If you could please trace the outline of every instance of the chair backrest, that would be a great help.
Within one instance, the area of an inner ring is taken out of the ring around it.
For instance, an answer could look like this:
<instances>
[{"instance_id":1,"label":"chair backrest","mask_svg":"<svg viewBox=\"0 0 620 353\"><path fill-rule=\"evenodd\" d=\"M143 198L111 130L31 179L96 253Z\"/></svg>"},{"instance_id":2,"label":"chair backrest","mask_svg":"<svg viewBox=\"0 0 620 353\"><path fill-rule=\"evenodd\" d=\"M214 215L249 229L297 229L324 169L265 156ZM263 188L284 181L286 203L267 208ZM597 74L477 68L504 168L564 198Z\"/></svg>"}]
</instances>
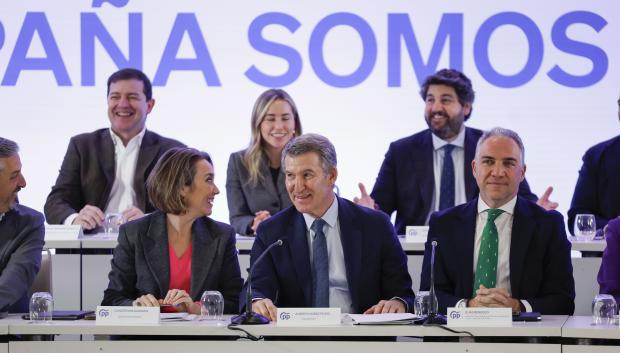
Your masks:
<instances>
[{"instance_id":1,"label":"chair backrest","mask_svg":"<svg viewBox=\"0 0 620 353\"><path fill-rule=\"evenodd\" d=\"M41 267L38 273L35 277L34 281L29 291L28 298L31 298L32 293L39 292L47 292L52 293L52 262L51 253L49 249L44 249L42 253Z\"/></svg>"}]
</instances>

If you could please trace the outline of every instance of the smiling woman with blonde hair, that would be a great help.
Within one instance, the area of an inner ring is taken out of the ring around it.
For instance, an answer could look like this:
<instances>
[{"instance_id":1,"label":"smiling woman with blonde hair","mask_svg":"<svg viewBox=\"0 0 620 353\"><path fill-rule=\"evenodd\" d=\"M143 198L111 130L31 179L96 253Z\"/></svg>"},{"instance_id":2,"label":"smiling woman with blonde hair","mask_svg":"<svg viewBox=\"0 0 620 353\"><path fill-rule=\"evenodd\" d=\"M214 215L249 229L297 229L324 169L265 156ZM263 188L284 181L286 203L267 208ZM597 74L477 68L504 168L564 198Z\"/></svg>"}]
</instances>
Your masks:
<instances>
[{"instance_id":1,"label":"smiling woman with blonde hair","mask_svg":"<svg viewBox=\"0 0 620 353\"><path fill-rule=\"evenodd\" d=\"M248 148L231 154L228 166L226 186L229 211L230 222L237 233L245 235L253 235L259 223L277 212L292 205L284 185L284 176L280 167L282 150L288 141L294 137L302 134L302 129L297 108L293 100L283 89L269 89L261 94L256 101L252 112L251 125L251 140Z\"/></svg>"}]
</instances>

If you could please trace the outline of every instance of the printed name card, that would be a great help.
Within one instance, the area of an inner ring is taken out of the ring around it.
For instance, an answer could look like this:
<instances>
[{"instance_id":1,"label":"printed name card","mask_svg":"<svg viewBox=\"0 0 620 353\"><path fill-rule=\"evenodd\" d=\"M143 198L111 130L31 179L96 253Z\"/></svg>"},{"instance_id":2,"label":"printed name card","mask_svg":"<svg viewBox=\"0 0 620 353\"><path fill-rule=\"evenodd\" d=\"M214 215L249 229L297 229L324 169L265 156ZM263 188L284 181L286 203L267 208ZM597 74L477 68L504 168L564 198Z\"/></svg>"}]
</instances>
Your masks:
<instances>
[{"instance_id":1,"label":"printed name card","mask_svg":"<svg viewBox=\"0 0 620 353\"><path fill-rule=\"evenodd\" d=\"M107 325L131 325L154 324L158 324L160 317L160 307L143 307L121 306L97 306L96 313L96 324Z\"/></svg>"},{"instance_id":2,"label":"printed name card","mask_svg":"<svg viewBox=\"0 0 620 353\"><path fill-rule=\"evenodd\" d=\"M450 327L508 327L512 326L512 308L448 308L447 313L447 325Z\"/></svg>"},{"instance_id":3,"label":"printed name card","mask_svg":"<svg viewBox=\"0 0 620 353\"><path fill-rule=\"evenodd\" d=\"M77 225L45 225L45 240L78 240L81 235L83 234L81 226Z\"/></svg>"},{"instance_id":4,"label":"printed name card","mask_svg":"<svg viewBox=\"0 0 620 353\"><path fill-rule=\"evenodd\" d=\"M405 230L406 236L405 240L408 242L415 242L421 240L426 240L428 233L429 226L406 226L406 232Z\"/></svg>"},{"instance_id":5,"label":"printed name card","mask_svg":"<svg viewBox=\"0 0 620 353\"><path fill-rule=\"evenodd\" d=\"M333 326L341 324L341 308L277 308L277 326Z\"/></svg>"}]
</instances>

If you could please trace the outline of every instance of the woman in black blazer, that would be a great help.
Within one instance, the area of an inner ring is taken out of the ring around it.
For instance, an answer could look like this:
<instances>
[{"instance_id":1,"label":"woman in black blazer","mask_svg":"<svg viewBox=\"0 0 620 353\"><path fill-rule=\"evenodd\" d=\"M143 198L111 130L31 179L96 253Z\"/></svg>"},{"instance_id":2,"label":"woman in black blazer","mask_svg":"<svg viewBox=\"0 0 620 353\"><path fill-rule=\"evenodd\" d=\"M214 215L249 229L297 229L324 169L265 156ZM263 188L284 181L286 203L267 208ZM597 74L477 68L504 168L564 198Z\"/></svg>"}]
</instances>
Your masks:
<instances>
[{"instance_id":1,"label":"woman in black blazer","mask_svg":"<svg viewBox=\"0 0 620 353\"><path fill-rule=\"evenodd\" d=\"M102 305L158 306L171 303L177 310L196 314L200 313L200 297L205 290L217 290L221 292L225 300L224 313L234 313L238 311L238 298L242 283L235 244L235 232L230 226L208 218L212 211L214 197L220 192L214 182L214 174L212 162L208 154L189 148L173 148L162 155L147 180L148 194L157 211L125 224L120 227L117 247L114 251L108 287L105 291Z\"/></svg>"},{"instance_id":2,"label":"woman in black blazer","mask_svg":"<svg viewBox=\"0 0 620 353\"><path fill-rule=\"evenodd\" d=\"M291 97L284 91L280 89L269 89L260 95L255 103L252 113L251 124L251 140L248 148L231 154L228 165L226 187L228 203L230 222L237 233L244 235L253 235L259 223L281 210L290 206L291 202L285 187L284 174L281 169L281 152L290 139L303 133L297 108Z\"/></svg>"}]
</instances>

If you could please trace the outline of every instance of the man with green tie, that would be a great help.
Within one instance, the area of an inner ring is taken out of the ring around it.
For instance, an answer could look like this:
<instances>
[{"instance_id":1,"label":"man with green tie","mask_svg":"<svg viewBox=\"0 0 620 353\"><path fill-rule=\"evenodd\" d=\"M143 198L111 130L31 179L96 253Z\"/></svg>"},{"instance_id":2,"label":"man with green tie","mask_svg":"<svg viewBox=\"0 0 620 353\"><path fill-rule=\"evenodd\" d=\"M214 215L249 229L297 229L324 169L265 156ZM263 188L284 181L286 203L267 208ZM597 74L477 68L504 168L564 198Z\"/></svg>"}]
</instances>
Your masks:
<instances>
[{"instance_id":1,"label":"man with green tie","mask_svg":"<svg viewBox=\"0 0 620 353\"><path fill-rule=\"evenodd\" d=\"M568 315L573 314L575 293L570 254L570 245L566 237L562 215L554 210L549 211L517 195L520 182L525 179L524 147L520 137L513 131L501 128L495 128L484 133L477 144L475 158L472 162L472 173L480 190L479 197L467 203L431 215L421 279L421 291L430 288L430 254L432 241L437 241L435 264L435 287L439 304L439 311L445 313L447 307L510 307L516 313L523 311Z\"/></svg>"}]
</instances>

